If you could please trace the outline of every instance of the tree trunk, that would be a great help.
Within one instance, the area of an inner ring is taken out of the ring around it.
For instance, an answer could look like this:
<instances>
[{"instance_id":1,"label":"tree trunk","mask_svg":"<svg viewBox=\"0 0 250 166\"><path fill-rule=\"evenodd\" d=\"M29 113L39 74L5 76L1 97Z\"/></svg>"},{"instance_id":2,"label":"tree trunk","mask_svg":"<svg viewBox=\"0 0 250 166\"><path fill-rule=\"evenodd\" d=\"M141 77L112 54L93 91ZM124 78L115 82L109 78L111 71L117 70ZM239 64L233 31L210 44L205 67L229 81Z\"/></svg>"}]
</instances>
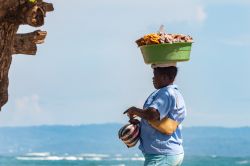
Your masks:
<instances>
[{"instance_id":1,"label":"tree trunk","mask_svg":"<svg viewBox=\"0 0 250 166\"><path fill-rule=\"evenodd\" d=\"M0 111L2 106L6 104L8 100L8 88L9 82L8 75L12 59L12 54L24 54L35 55L37 50L36 44L40 44L43 43L47 33L39 30L31 33L23 34L16 34L20 24L27 24L36 27L44 25L44 18L47 11L53 11L53 5L48 3L43 2L42 0L38 0L33 3L28 0L0 0Z\"/></svg>"},{"instance_id":2,"label":"tree trunk","mask_svg":"<svg viewBox=\"0 0 250 166\"><path fill-rule=\"evenodd\" d=\"M10 66L12 59L12 52L13 40L19 26L12 23L6 22L2 22L0 25L0 40L1 38L0 45L0 109L8 100L8 87L9 83L8 74Z\"/></svg>"}]
</instances>

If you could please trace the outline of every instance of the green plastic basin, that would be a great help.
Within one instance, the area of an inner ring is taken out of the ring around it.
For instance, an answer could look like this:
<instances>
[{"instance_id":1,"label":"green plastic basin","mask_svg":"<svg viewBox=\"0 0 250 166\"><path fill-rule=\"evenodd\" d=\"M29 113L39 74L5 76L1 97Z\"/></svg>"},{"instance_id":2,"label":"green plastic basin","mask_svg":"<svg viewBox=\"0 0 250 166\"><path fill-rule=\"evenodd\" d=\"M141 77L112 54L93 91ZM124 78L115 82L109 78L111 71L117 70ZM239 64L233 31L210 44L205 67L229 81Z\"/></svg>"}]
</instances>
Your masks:
<instances>
[{"instance_id":1,"label":"green plastic basin","mask_svg":"<svg viewBox=\"0 0 250 166\"><path fill-rule=\"evenodd\" d=\"M175 62L183 61L187 61L190 59L190 55L192 43L173 43L171 44L167 43L163 43L165 44L146 45L140 47L144 60L145 63L148 64L161 64L163 63L177 61Z\"/></svg>"}]
</instances>

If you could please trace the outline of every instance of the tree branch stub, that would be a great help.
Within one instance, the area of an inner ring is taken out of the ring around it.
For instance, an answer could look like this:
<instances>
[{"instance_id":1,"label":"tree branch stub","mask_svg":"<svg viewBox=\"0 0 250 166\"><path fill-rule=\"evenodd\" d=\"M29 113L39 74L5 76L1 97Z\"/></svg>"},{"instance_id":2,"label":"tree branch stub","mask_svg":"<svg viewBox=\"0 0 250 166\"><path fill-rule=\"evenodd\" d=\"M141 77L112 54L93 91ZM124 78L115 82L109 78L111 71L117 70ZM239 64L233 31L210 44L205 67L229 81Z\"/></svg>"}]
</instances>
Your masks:
<instances>
[{"instance_id":1,"label":"tree branch stub","mask_svg":"<svg viewBox=\"0 0 250 166\"><path fill-rule=\"evenodd\" d=\"M47 34L47 32L46 31L42 31L38 30L31 33L21 34L16 34L14 41L14 43L12 53L15 54L20 54L35 55L37 50L37 48L36 44L40 44L44 43L44 40Z\"/></svg>"}]
</instances>

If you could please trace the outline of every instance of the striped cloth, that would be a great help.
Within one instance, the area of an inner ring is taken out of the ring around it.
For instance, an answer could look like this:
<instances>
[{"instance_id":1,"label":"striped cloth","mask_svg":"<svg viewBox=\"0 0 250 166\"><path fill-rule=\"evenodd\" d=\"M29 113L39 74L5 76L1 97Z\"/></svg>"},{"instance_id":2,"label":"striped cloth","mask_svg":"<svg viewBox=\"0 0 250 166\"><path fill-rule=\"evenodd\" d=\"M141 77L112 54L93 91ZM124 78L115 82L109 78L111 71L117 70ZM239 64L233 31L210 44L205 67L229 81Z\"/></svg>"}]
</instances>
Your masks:
<instances>
[{"instance_id":1,"label":"striped cloth","mask_svg":"<svg viewBox=\"0 0 250 166\"><path fill-rule=\"evenodd\" d=\"M118 133L119 139L120 139L126 144L128 148L133 147L136 145L140 137L140 128L139 124L127 124L121 128Z\"/></svg>"}]
</instances>

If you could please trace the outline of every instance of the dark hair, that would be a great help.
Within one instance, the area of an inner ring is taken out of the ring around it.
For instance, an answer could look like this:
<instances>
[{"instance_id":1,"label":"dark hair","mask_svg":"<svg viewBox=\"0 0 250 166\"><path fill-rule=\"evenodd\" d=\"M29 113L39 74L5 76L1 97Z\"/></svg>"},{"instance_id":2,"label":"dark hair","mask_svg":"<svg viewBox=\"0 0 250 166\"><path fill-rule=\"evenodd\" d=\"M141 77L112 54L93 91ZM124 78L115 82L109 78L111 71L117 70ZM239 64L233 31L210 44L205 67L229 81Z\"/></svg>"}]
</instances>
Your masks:
<instances>
[{"instance_id":1,"label":"dark hair","mask_svg":"<svg viewBox=\"0 0 250 166\"><path fill-rule=\"evenodd\" d=\"M167 75L171 81L174 81L178 71L177 67L173 66L169 66L171 67L158 67L154 69L162 75Z\"/></svg>"}]
</instances>

